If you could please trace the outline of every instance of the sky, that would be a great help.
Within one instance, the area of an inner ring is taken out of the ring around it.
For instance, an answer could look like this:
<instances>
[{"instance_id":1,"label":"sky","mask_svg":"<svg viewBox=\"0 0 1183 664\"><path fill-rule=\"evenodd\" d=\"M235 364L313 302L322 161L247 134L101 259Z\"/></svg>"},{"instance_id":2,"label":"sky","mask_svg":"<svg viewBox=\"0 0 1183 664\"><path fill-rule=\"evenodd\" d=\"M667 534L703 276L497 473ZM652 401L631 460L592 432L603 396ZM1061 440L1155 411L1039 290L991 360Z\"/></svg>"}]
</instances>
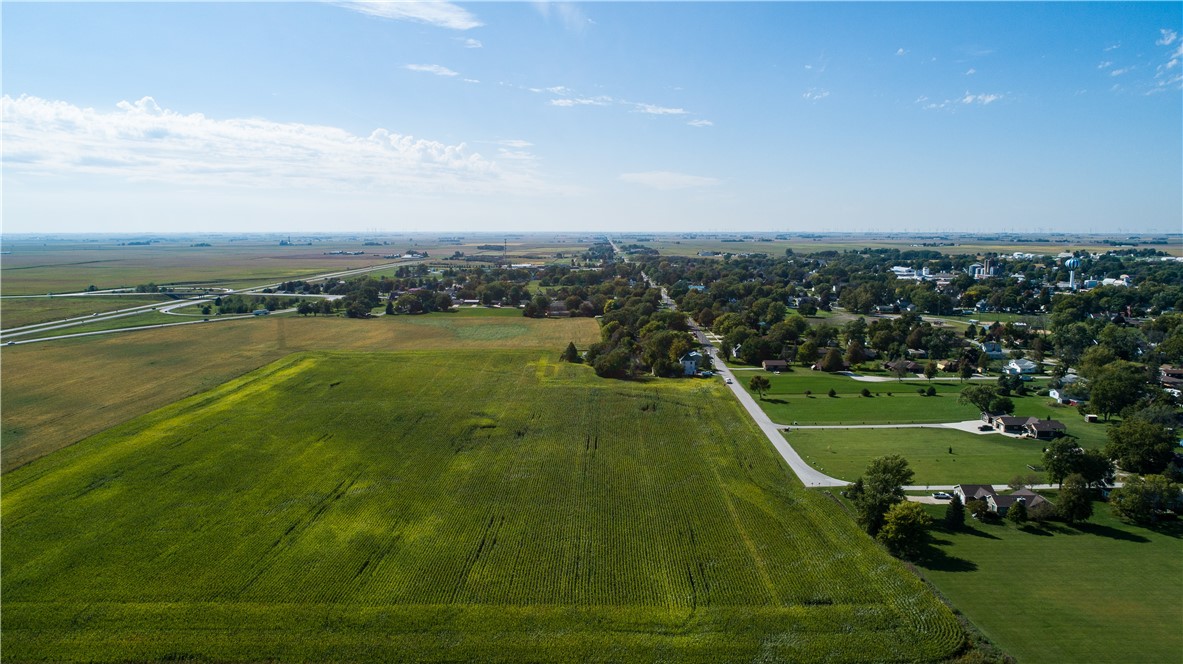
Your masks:
<instances>
[{"instance_id":1,"label":"sky","mask_svg":"<svg viewBox=\"0 0 1183 664\"><path fill-rule=\"evenodd\" d=\"M756 231L1067 232L1183 232L1183 3L702 2L474 3L6 3L2 5L3 232L173 232Z\"/></svg>"}]
</instances>

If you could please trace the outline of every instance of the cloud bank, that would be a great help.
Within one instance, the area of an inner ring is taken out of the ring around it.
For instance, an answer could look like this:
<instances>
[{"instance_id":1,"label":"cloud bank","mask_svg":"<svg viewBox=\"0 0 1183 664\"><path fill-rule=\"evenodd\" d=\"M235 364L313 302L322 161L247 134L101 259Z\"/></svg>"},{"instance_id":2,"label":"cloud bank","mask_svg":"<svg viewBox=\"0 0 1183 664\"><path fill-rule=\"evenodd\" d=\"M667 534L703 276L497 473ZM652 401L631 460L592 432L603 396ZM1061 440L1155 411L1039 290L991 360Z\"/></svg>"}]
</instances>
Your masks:
<instances>
[{"instance_id":1,"label":"cloud bank","mask_svg":"<svg viewBox=\"0 0 1183 664\"><path fill-rule=\"evenodd\" d=\"M215 119L199 113L185 114L162 108L149 96L134 102L121 101L109 112L31 96L4 96L0 100L3 116L3 157L7 174L47 176L108 176L130 181L150 181L181 185L288 188L312 188L337 191L373 190L408 193L535 193L544 189L521 152L512 155L511 163L500 164L470 150L465 143L451 145L399 134L380 127L364 137L336 127L245 118Z\"/></svg>"}]
</instances>

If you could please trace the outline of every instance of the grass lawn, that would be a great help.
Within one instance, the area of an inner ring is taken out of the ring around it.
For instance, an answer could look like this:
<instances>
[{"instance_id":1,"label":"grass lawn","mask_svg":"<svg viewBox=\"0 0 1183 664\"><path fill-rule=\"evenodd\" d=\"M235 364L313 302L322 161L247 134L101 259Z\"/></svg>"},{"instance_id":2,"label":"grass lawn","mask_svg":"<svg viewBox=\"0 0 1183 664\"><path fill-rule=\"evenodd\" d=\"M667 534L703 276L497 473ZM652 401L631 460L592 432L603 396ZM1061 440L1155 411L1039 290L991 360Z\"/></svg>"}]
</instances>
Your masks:
<instances>
[{"instance_id":1,"label":"grass lawn","mask_svg":"<svg viewBox=\"0 0 1183 664\"><path fill-rule=\"evenodd\" d=\"M852 481L862 474L872 459L889 454L899 454L905 457L915 474L912 484L1005 483L1015 476L1030 474L1027 464L1040 465L1044 442L1018 439L1000 435L979 435L948 429L908 428L904 429L796 429L786 435L789 442L811 465L834 477Z\"/></svg>"},{"instance_id":2,"label":"grass lawn","mask_svg":"<svg viewBox=\"0 0 1183 664\"><path fill-rule=\"evenodd\" d=\"M68 318L87 315L94 312L106 312L158 302L172 301L165 296L155 295L135 295L133 296L101 296L25 298L0 300L0 327L7 329Z\"/></svg>"},{"instance_id":3,"label":"grass lawn","mask_svg":"<svg viewBox=\"0 0 1183 664\"><path fill-rule=\"evenodd\" d=\"M394 353L299 352L213 389L139 417L5 475L3 496L2 625L6 661L196 661L946 661L965 640L952 614L917 579L866 537L828 496L804 490L718 382L665 380L626 382L598 379L588 367L558 363L552 350L453 350Z\"/></svg>"},{"instance_id":4,"label":"grass lawn","mask_svg":"<svg viewBox=\"0 0 1183 664\"><path fill-rule=\"evenodd\" d=\"M998 646L1022 662L1179 662L1183 647L1183 524L1177 521L1157 530L1122 523L1111 515L1108 505L1094 502L1095 513L1090 522L1074 527L1056 523L1046 528L1020 529L1010 524L983 525L971 521L970 529L956 533L936 532L937 557L919 566L925 576ZM943 508L935 506L930 510L935 519L943 515Z\"/></svg>"},{"instance_id":5,"label":"grass lawn","mask_svg":"<svg viewBox=\"0 0 1183 664\"><path fill-rule=\"evenodd\" d=\"M197 392L206 390L293 352L308 350L539 349L558 356L571 340L582 348L600 339L595 319L534 319L436 314L420 317L396 316L365 320L328 317L273 316L54 341L3 348L3 389L0 393L0 467L4 472L83 438ZM433 324L412 323L419 318L439 321ZM191 319L168 315L172 322Z\"/></svg>"},{"instance_id":6,"label":"grass lawn","mask_svg":"<svg viewBox=\"0 0 1183 664\"><path fill-rule=\"evenodd\" d=\"M763 400L757 399L763 409L774 421L784 424L874 424L897 423L937 423L972 419L980 415L973 407L957 403L957 398L963 386L957 379L927 381L913 380L878 382L857 381L849 377L803 370L778 375L763 373L773 385ZM936 387L937 395L933 397L920 396L916 390ZM737 373L737 379L748 389L749 373ZM870 390L871 397L861 397L862 389ZM835 389L836 397L827 396L830 389ZM811 396L804 395L807 390L812 392Z\"/></svg>"}]
</instances>

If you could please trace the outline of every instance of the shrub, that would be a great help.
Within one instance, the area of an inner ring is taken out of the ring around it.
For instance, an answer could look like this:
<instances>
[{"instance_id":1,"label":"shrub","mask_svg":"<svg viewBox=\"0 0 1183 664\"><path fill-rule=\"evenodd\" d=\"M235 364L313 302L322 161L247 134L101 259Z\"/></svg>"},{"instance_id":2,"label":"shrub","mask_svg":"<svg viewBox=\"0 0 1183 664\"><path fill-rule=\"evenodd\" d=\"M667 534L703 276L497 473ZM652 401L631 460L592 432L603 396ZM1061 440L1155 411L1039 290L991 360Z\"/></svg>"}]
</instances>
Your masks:
<instances>
[{"instance_id":1,"label":"shrub","mask_svg":"<svg viewBox=\"0 0 1183 664\"><path fill-rule=\"evenodd\" d=\"M927 388L925 394L930 397L936 396L937 392L934 386L929 385Z\"/></svg>"},{"instance_id":2,"label":"shrub","mask_svg":"<svg viewBox=\"0 0 1183 664\"><path fill-rule=\"evenodd\" d=\"M836 397L837 395L835 388L831 388L828 392L828 396L831 397Z\"/></svg>"},{"instance_id":3,"label":"shrub","mask_svg":"<svg viewBox=\"0 0 1183 664\"><path fill-rule=\"evenodd\" d=\"M864 397L870 397L871 395L869 389L865 388L864 387L861 391L861 395Z\"/></svg>"}]
</instances>

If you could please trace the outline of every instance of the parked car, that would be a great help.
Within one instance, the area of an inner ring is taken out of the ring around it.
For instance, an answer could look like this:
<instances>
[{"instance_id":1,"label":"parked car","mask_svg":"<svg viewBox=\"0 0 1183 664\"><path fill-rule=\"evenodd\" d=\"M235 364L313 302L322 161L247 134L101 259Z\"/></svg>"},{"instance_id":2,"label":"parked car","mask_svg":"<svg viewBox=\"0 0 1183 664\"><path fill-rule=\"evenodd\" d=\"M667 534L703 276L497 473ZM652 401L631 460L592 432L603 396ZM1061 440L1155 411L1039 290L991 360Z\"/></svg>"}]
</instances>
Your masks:
<instances>
[{"instance_id":1,"label":"parked car","mask_svg":"<svg viewBox=\"0 0 1183 664\"><path fill-rule=\"evenodd\" d=\"M947 500L951 499L951 494L944 492L934 492L931 494L934 499Z\"/></svg>"},{"instance_id":2,"label":"parked car","mask_svg":"<svg viewBox=\"0 0 1183 664\"><path fill-rule=\"evenodd\" d=\"M992 425L987 424L983 424L978 426L978 430L981 431L989 431L993 429Z\"/></svg>"}]
</instances>

